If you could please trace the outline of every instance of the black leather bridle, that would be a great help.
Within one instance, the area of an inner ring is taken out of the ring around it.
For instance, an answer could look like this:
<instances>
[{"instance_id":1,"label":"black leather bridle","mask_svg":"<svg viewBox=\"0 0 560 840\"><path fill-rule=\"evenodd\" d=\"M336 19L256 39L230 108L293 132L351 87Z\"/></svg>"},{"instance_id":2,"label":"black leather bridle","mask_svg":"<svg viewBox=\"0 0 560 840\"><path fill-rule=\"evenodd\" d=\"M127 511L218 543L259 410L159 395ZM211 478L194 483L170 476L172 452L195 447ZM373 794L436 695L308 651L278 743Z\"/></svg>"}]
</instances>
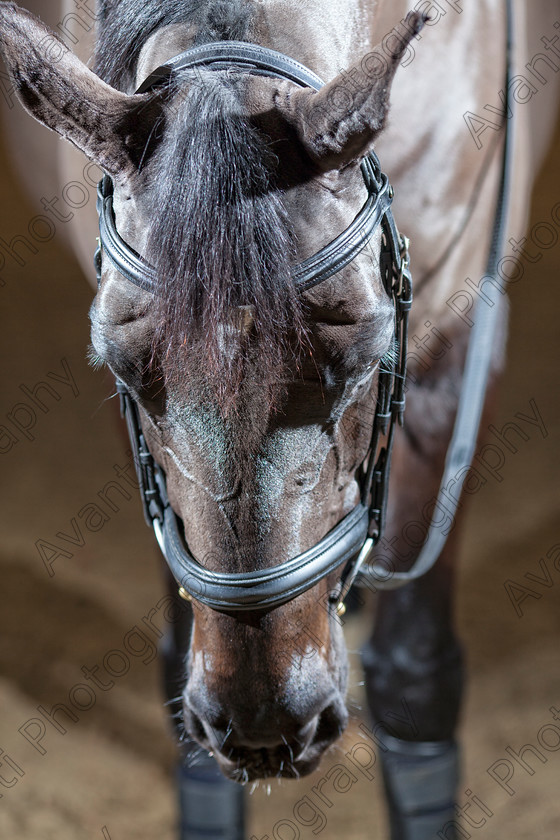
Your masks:
<instances>
[{"instance_id":1,"label":"black leather bridle","mask_svg":"<svg viewBox=\"0 0 560 840\"><path fill-rule=\"evenodd\" d=\"M322 540L309 550L279 565L259 571L236 574L210 572L189 553L179 520L168 501L164 474L150 453L141 427L138 408L125 383L116 380L123 414L127 421L140 487L146 521L153 528L161 549L184 597L192 598L219 611L230 612L271 609L296 597L342 566L338 589L332 593L332 599L341 613L343 600L364 561L383 532L387 500L388 479L395 425L403 422L406 367L408 314L412 303L412 290L406 238L399 236L390 208L393 192L375 154L371 153L362 162L361 169L368 196L362 209L348 228L317 253L292 269L296 289L303 292L331 277L350 263L363 249L380 224L382 231L380 265L385 291L395 304L395 358L389 369L382 368L378 375L378 396L367 463L359 472L360 502ZM323 84L320 79L300 64L281 54L259 46L238 42L218 42L194 48L172 59L149 76L137 92L144 93L166 84L176 73L202 65L211 70L233 69L249 73L278 77L319 91ZM98 186L98 207L100 226L100 246L95 256L99 280L103 256L127 279L147 292L156 293L155 270L121 238L117 230L113 208L113 184L106 175Z\"/></svg>"},{"instance_id":2,"label":"black leather bridle","mask_svg":"<svg viewBox=\"0 0 560 840\"><path fill-rule=\"evenodd\" d=\"M417 579L433 567L445 543L445 534L433 518L426 541L410 570L391 574L381 565L363 565L384 531L389 472L395 425L403 422L408 320L412 299L407 240L398 234L390 208L393 193L374 153L366 156L361 168L369 198L349 228L312 257L292 269L296 286L303 292L337 273L359 254L380 224L382 231L380 266L386 293L394 301L396 355L391 369L379 369L377 404L368 456L357 477L360 493L360 502L313 548L277 566L260 571L232 574L207 571L189 552L177 517L168 501L164 474L150 453L140 423L138 407L124 383L117 380L123 414L127 421L147 524L151 526L184 598L195 599L218 611L231 612L272 609L296 597L342 566L338 587L330 599L342 614L344 598L359 572L372 578L379 589L394 589ZM497 266L504 248L512 155L512 122L506 118L501 183L486 274L495 279L493 306L477 306L475 325L471 333L457 415L440 487L440 496L451 478L464 473L472 461L488 379L502 286ZM311 71L284 55L259 46L237 42L219 42L190 49L154 71L137 91L141 94L168 82L174 74L201 65L210 70L234 69L254 74L278 77L319 91L323 83ZM112 202L113 186L107 175L98 187L98 210L100 218L100 243L95 262L100 280L102 253L126 279L149 292L155 293L155 271L117 233ZM508 0L508 56L506 72L507 114L511 111L512 43L512 10ZM447 510L454 516L458 500L452 505L446 503Z\"/></svg>"}]
</instances>

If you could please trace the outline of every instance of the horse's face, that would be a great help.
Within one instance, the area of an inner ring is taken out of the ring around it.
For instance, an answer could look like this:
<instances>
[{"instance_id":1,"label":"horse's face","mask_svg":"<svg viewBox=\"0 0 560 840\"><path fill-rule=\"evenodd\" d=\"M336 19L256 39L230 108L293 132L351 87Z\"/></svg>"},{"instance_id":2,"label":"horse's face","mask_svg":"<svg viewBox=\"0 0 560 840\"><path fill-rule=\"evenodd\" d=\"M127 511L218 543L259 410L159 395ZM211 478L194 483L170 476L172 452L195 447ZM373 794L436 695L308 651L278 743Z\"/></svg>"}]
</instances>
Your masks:
<instances>
[{"instance_id":1,"label":"horse's face","mask_svg":"<svg viewBox=\"0 0 560 840\"><path fill-rule=\"evenodd\" d=\"M246 357L234 407L225 412L210 390L200 386L186 354L180 368L184 377L165 382L165 363L149 365L156 326L153 297L128 283L109 265L91 313L93 343L97 353L130 388L142 408L142 425L152 453L165 472L170 502L184 524L186 541L193 556L209 570L239 572L274 566L314 546L357 502L356 472L367 453L375 404L376 365L392 344L393 308L379 280L379 233L368 250L353 265L306 295L304 312L307 337L299 354L286 359L275 403L270 401L262 356ZM186 667L184 721L187 732L215 754L225 770L238 778L303 774L313 769L324 750L345 729L347 664L340 621L328 596L336 587L336 573L299 597L270 612L226 615L193 601L193 629ZM286 182L285 200L303 259L344 229L363 204L365 191L359 169L355 166L342 175L317 172L308 159L306 173L289 166L289 161L303 158L294 135L288 141L278 135L278 176ZM146 253L146 234L158 193L148 166L138 179L116 193L115 211L123 235L140 253ZM243 104L258 119L266 95L270 111L274 85L252 84L247 92L260 94ZM224 337L224 352L235 353L244 336ZM243 328L250 332L253 314L248 311Z\"/></svg>"},{"instance_id":2,"label":"horse's face","mask_svg":"<svg viewBox=\"0 0 560 840\"><path fill-rule=\"evenodd\" d=\"M294 242L294 253L280 255L274 271L281 272L287 258L304 259L344 229L364 202L358 163L383 123L388 88L399 56L379 80L367 79L351 110L325 112L333 82L317 111L317 95L271 79L243 78L235 92L214 172L202 147L185 148L181 108L190 124L204 115L188 113L189 97L183 89L164 99L125 96L109 89L67 53L53 66L37 47L45 31L28 16L9 9L0 13L11 28L12 49L5 48L28 107L45 122L69 137L112 174L115 182L115 215L122 238L170 275L176 289L161 305L104 263L103 280L91 312L95 353L126 383L140 405L142 426L153 456L164 471L170 503L182 521L190 551L209 571L242 572L274 566L314 546L357 502L356 472L367 454L376 395L376 369L393 341L392 307L381 283L379 269L380 232L352 265L294 302L293 291L273 306L259 285L262 264L247 286L248 299L228 296L227 281L251 262L274 262L266 241L254 244L265 213L273 243ZM264 612L221 614L193 600L192 636L185 669L184 718L187 733L214 753L226 773L238 779L307 774L345 727L347 666L341 627L328 596L337 583L335 574L283 606ZM196 276L171 250L192 254L198 212L201 217L203 264L211 263L208 276ZM259 135L275 153L258 172L239 146ZM249 224L223 237L235 202L240 201ZM237 180L244 163L252 174L237 191L222 187L224 179ZM185 307L184 289L198 282L199 294ZM210 83L216 102L222 101L219 76ZM291 222L291 237L282 241L285 210ZM183 324L161 328L170 313ZM184 206L176 207L174 192L177 181ZM211 145L215 126L201 127ZM232 86L228 81L225 98L231 106ZM175 159L180 137L182 157ZM215 230L207 220L215 212ZM76 111L69 121L69 101ZM223 149L232 134L232 149Z\"/></svg>"}]
</instances>

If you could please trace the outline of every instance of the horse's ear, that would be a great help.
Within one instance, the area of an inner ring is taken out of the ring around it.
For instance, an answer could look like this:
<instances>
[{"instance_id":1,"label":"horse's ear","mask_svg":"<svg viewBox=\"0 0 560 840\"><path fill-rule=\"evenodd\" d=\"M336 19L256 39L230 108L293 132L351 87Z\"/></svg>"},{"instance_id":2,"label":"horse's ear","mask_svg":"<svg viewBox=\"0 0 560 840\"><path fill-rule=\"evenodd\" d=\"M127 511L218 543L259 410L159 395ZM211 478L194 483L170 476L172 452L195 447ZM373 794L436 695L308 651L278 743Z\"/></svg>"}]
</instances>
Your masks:
<instances>
[{"instance_id":1,"label":"horse's ear","mask_svg":"<svg viewBox=\"0 0 560 840\"><path fill-rule=\"evenodd\" d=\"M158 115L152 113L156 106L150 96L129 96L110 87L85 66L48 27L28 12L11 3L1 2L0 7L0 48L15 89L24 106L35 118L70 141L114 177L124 177L135 169L142 158L149 131Z\"/></svg>"},{"instance_id":2,"label":"horse's ear","mask_svg":"<svg viewBox=\"0 0 560 840\"><path fill-rule=\"evenodd\" d=\"M410 42L422 29L426 20L425 16L416 12L410 12L402 23L392 33L393 37L384 41L348 70L341 73L318 92L305 89L289 92L283 100L280 96L276 103L282 114L295 129L308 154L324 170L335 170L363 157L370 149L372 144L384 125L387 112L391 86L395 72Z\"/></svg>"}]
</instances>

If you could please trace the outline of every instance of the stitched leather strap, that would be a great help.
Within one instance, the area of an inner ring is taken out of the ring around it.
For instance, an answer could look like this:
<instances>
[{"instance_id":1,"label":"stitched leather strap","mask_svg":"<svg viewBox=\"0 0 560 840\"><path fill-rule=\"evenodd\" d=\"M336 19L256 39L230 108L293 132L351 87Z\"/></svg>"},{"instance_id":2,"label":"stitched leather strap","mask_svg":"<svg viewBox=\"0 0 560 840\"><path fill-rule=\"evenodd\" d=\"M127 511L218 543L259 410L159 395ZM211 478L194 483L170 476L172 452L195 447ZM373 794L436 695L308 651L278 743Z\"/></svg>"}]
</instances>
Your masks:
<instances>
[{"instance_id":1,"label":"stitched leather strap","mask_svg":"<svg viewBox=\"0 0 560 840\"><path fill-rule=\"evenodd\" d=\"M229 612L270 609L287 602L315 585L325 576L345 565L342 579L353 566L352 560L358 555L367 538L370 521L370 511L367 505L359 504L313 547L301 554L278 565L259 571L236 574L209 571L193 557L185 541L181 522L171 507L167 496L165 476L149 450L141 428L138 406L123 382L117 379L117 389L120 396L122 414L127 424L146 522L153 529L162 552L178 584L197 600L219 611Z\"/></svg>"},{"instance_id":2,"label":"stitched leather strap","mask_svg":"<svg viewBox=\"0 0 560 840\"><path fill-rule=\"evenodd\" d=\"M176 579L191 596L217 610L232 612L276 607L298 596L335 570L343 567L332 601L339 602L349 587L364 557L383 530L394 423L402 421L404 402L402 386L406 369L406 324L411 301L411 282L405 243L398 234L390 209L393 193L375 155L371 152L360 166L369 197L350 226L325 247L293 269L294 283L303 292L337 273L359 254L380 224L384 233L381 257L383 283L387 293L395 302L395 334L399 344L399 357L393 368L379 374L379 402L373 423L368 470L360 480L361 502L316 545L307 551L274 567L260 571L237 574L208 572L191 554L185 542L180 521L169 504L163 473L150 454L141 429L137 404L122 381L117 383L134 453L146 519L153 527L162 551ZM201 65L211 69L241 68L246 72L259 72L280 77L317 90L323 86L321 80L297 62L281 54L258 46L236 42L224 42L195 48L171 60L152 74L137 92L143 93L167 82L175 73ZM100 217L100 250L95 261L101 278L101 253L105 254L123 276L148 292L155 292L155 270L122 239L117 231L112 202L113 186L111 179L106 175L98 187L98 210ZM379 450L382 436L388 433L387 444Z\"/></svg>"},{"instance_id":3,"label":"stitched leather strap","mask_svg":"<svg viewBox=\"0 0 560 840\"><path fill-rule=\"evenodd\" d=\"M378 404L372 434L368 469L364 480L360 481L362 502L312 549L271 569L239 575L210 573L192 557L183 539L180 525L167 500L164 476L151 457L141 433L136 404L123 385L119 385L135 451L147 520L153 525L163 552L177 580L199 600L216 609L229 611L272 608L293 598L345 563L338 598L342 599L359 569L383 531L390 460L395 421L402 423L406 366L407 317L412 298L406 246L398 233L390 210L392 192L373 152L362 163L362 172L368 192L367 202L349 228L319 252L293 269L294 280L302 292L333 275L352 261L363 248L379 224L383 226L384 242L381 257L381 268L386 291L395 301L395 331L400 342L398 363L389 375L380 374ZM203 65L208 69L238 67L246 72L278 76L317 90L322 86L321 80L297 62L271 50L238 42L223 42L197 47L173 59L153 73L139 89L140 94L165 83L177 72ZM99 187L98 202L102 248L112 263L127 279L151 293L155 287L155 271L117 233L112 204L112 181L106 176ZM425 573L435 562L444 542L432 527L428 541L413 568L406 573L395 574L388 582L386 570L374 566L368 571L382 589L400 586ZM473 447L479 420L468 404L472 397L468 394L462 398L468 409L458 409L459 444L451 447L448 462L453 465L458 457L464 455L467 434L472 435L469 446ZM485 387L484 373L471 374L467 363L466 388L474 387L476 405L482 399ZM490 261L495 269L504 232L496 220L494 255ZM387 435L387 445L377 454L381 435Z\"/></svg>"},{"instance_id":4,"label":"stitched leather strap","mask_svg":"<svg viewBox=\"0 0 560 840\"><path fill-rule=\"evenodd\" d=\"M99 256L107 256L112 264L126 279L147 292L154 293L156 286L156 273L153 267L146 261L130 246L121 238L117 230L113 207L113 183L109 176L105 175L98 185L97 192L97 211L99 216L100 242Z\"/></svg>"},{"instance_id":5,"label":"stitched leather strap","mask_svg":"<svg viewBox=\"0 0 560 840\"><path fill-rule=\"evenodd\" d=\"M451 441L447 453L435 511L444 497L444 492L453 481L454 495L446 494L443 506L449 517L454 518L457 509L461 487L467 476L474 454L486 392L493 353L494 338L501 310L503 284L497 268L505 245L513 158L513 114L515 113L511 81L513 76L513 16L512 1L508 0L507 6L506 83L507 99L505 111L504 139L501 180L489 256L485 275L493 278L488 296L493 300L490 304L479 298L474 315L474 323L469 341L458 408ZM383 590L395 589L421 577L433 567L446 543L447 535L434 515L429 527L427 538L412 568L405 572L395 572L388 578L386 568L375 563L362 567L360 574L374 581L376 587Z\"/></svg>"},{"instance_id":6,"label":"stitched leather strap","mask_svg":"<svg viewBox=\"0 0 560 840\"><path fill-rule=\"evenodd\" d=\"M171 76L181 71L199 66L215 70L227 70L237 66L246 72L283 78L304 87L320 90L323 85L322 80L306 67L295 60L279 52L254 44L236 41L220 41L194 47L171 59L148 76L136 93L144 93L168 81Z\"/></svg>"},{"instance_id":7,"label":"stitched leather strap","mask_svg":"<svg viewBox=\"0 0 560 840\"><path fill-rule=\"evenodd\" d=\"M159 545L176 580L197 601L205 604L215 610L225 612L271 609L289 601L311 588L323 578L340 567L359 552L367 536L369 512L365 506L358 505L317 544L307 551L279 565L262 570L238 574L210 572L192 557L185 542L178 519L170 506L165 507L163 523L154 520L154 529Z\"/></svg>"},{"instance_id":8,"label":"stitched leather strap","mask_svg":"<svg viewBox=\"0 0 560 840\"><path fill-rule=\"evenodd\" d=\"M191 555L183 539L177 518L167 502L155 514L148 509L155 504L144 491L145 506L163 552L177 580L199 600L216 609L229 611L271 608L296 597L346 561L341 584L342 598L382 531L386 501L385 493L376 501L375 483L387 479L395 418L401 420L404 403L403 387L394 388L388 383L386 393L381 380L379 404L374 425L367 480L362 489L362 502L311 550L271 569L237 575L207 572ZM404 321L402 339L406 355L406 315L410 307L411 297L407 265L399 257L401 245L389 208L392 196L375 156L364 162L362 170L369 194L368 201L349 229L309 260L294 269L294 275L304 290L335 273L355 257L381 220L394 265L409 285L395 294L397 312ZM491 343L498 307L479 307L475 327L469 345L463 387L453 436L441 485L442 490L460 467L471 463L491 360ZM219 68L235 62L251 72L261 71L286 77L288 66L292 81L318 89L322 83L304 78L308 71L286 57L253 45L225 43L203 46L173 59L154 73L141 88L140 93L162 83L178 70L202 63ZM99 199L101 242L113 263L127 278L152 292L153 278L145 262L119 237L112 213L111 182L106 177L100 186ZM434 564L445 542L445 536L432 521L427 541L409 572L396 573L387 581L387 569L373 565L367 571L380 588L396 588L424 575ZM502 180L487 273L495 275L504 240L511 151L511 134L507 122ZM137 427L137 407L122 385L120 391L130 417L134 413ZM374 462L379 435L386 433L390 421L387 449ZM509 5L507 83L511 75L511 10ZM153 463L148 471L153 486L154 475L164 484L163 475ZM140 463L148 463L151 457L147 450L139 453ZM373 518L378 531L367 539L367 532ZM404 380L406 357L399 368ZM365 500L371 491L372 497L369 510ZM137 441L143 441L141 431L136 431Z\"/></svg>"},{"instance_id":9,"label":"stitched leather strap","mask_svg":"<svg viewBox=\"0 0 560 840\"><path fill-rule=\"evenodd\" d=\"M300 291L305 291L331 277L350 263L363 249L392 204L392 191L375 154L370 153L360 167L369 196L362 209L347 229L317 253L294 267L292 271L294 282ZM246 72L268 75L289 80L301 86L320 90L323 84L322 80L298 62L278 52L256 45L233 41L208 44L193 48L173 58L157 69L143 82L136 93L145 93L164 84L178 72L200 66L213 70L222 70L237 66ZM117 230L113 207L113 183L106 175L98 186L97 210L99 214L101 251L121 274L134 284L146 291L156 293L156 274L154 268L121 238Z\"/></svg>"},{"instance_id":10,"label":"stitched leather strap","mask_svg":"<svg viewBox=\"0 0 560 840\"><path fill-rule=\"evenodd\" d=\"M388 214L392 201L392 192L386 176L381 173L378 160L372 152L364 161L361 168L369 195L362 209L347 229L314 255L293 267L292 274L297 288L303 292L331 277L355 259L364 248L383 217ZM97 193L97 207L99 218L101 252L126 279L146 291L155 294L156 290L156 273L154 268L123 240L117 230L113 206L113 183L108 175L99 182Z\"/></svg>"}]
</instances>

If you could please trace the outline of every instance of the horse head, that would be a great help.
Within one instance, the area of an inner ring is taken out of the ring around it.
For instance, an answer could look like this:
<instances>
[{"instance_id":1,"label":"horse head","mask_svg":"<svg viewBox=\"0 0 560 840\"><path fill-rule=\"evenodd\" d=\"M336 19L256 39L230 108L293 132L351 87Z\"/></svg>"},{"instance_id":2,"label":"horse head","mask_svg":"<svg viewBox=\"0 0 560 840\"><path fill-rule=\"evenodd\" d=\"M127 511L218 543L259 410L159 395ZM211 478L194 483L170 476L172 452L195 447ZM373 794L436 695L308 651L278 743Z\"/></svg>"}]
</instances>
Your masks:
<instances>
[{"instance_id":1,"label":"horse head","mask_svg":"<svg viewBox=\"0 0 560 840\"><path fill-rule=\"evenodd\" d=\"M38 119L77 146L113 179L112 206L119 236L153 267L154 289L142 288L128 281L109 259L103 258L100 287L91 310L93 354L110 367L137 403L143 436L165 480L165 491L190 553L207 572L235 574L266 570L310 550L353 510L359 498L358 476L369 451L380 364L394 349L394 311L383 281L380 259L382 232L378 225L367 247L330 278L301 292L292 271L349 226L367 198L360 165L384 125L392 79L406 45L424 24L421 15L409 15L407 35L391 59L379 48L316 92L280 78L236 72L236 68L184 70L143 93L123 93L103 81L76 58L48 28L10 2L0 4L0 36L5 59L24 106ZM271 608L237 611L213 608L193 594L190 646L185 664L184 721L188 735L215 754L224 772L236 779L309 773L346 725L347 663L340 622L331 596L338 586L336 569L296 597ZM147 72L189 46L192 33L174 31L172 51L165 31L152 37L139 62Z\"/></svg>"}]
</instances>

